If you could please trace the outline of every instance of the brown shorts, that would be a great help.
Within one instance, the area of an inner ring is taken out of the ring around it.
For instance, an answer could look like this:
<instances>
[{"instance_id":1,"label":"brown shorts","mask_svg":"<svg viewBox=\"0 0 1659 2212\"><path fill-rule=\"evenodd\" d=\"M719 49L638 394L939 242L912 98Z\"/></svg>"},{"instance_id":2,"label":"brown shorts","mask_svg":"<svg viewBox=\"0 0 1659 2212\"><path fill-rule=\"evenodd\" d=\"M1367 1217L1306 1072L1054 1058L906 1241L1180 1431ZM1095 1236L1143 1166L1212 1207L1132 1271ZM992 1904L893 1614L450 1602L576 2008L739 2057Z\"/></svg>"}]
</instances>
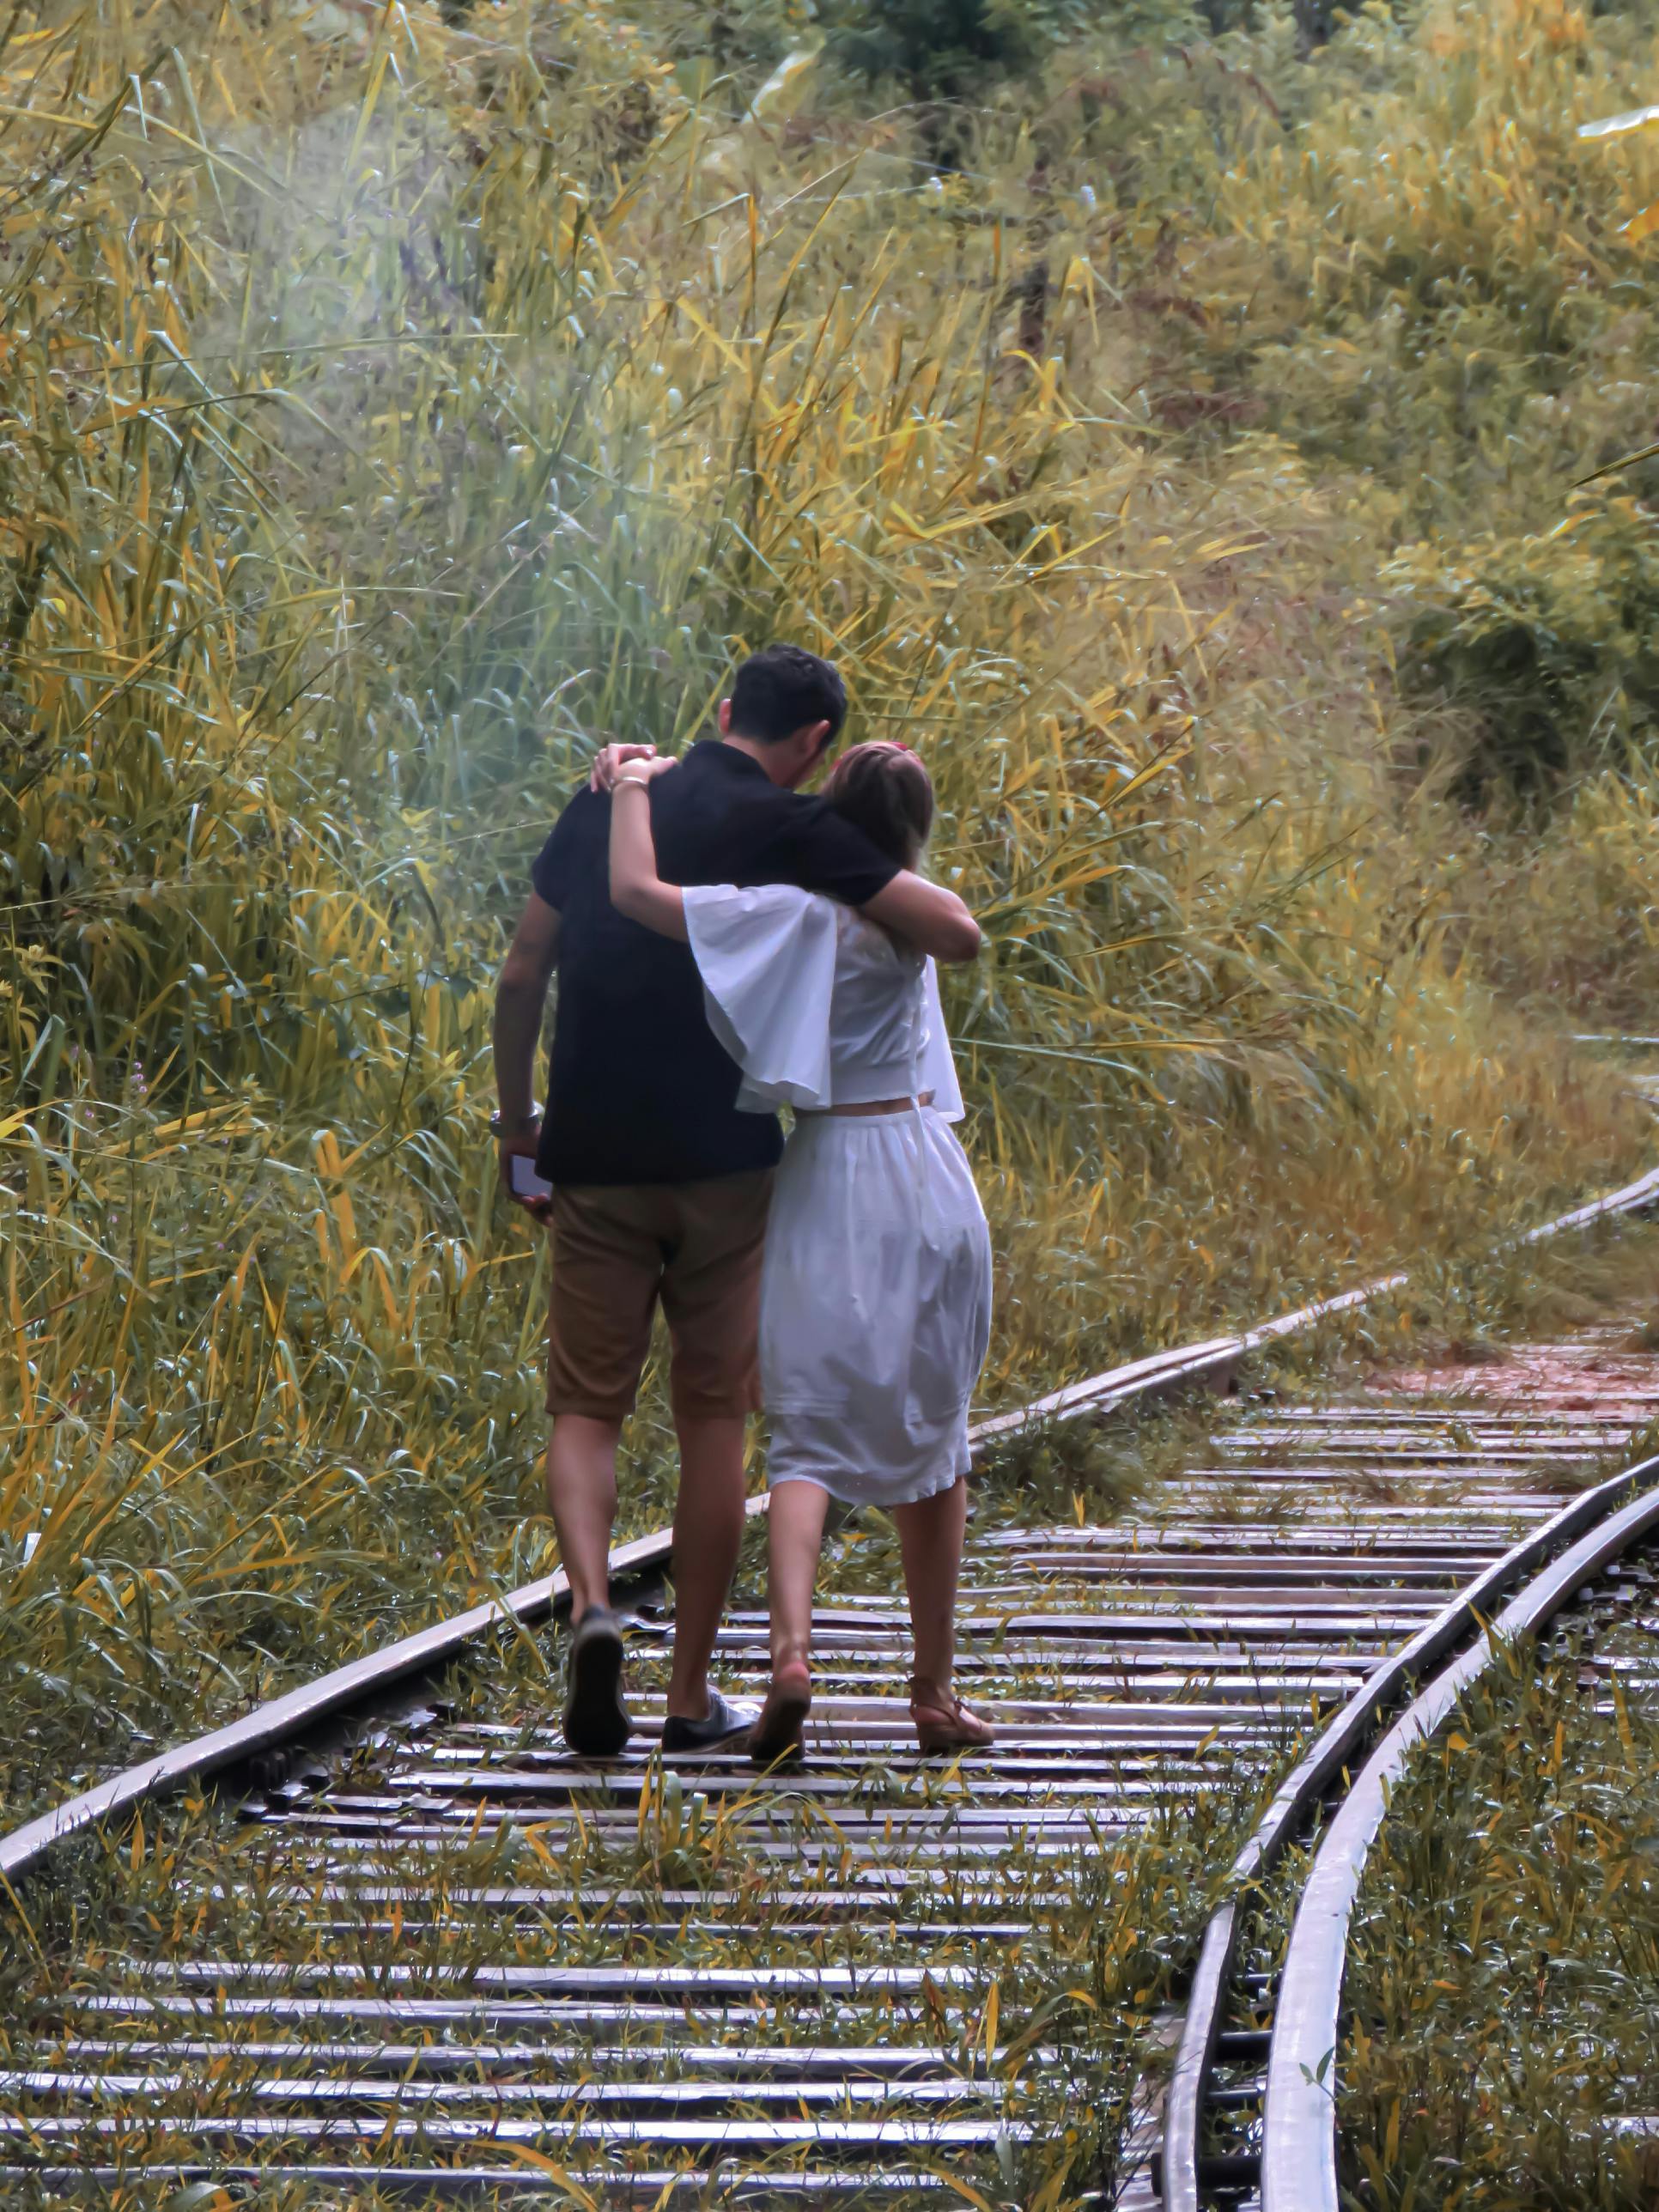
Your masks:
<instances>
[{"instance_id":1,"label":"brown shorts","mask_svg":"<svg viewBox=\"0 0 1659 2212\"><path fill-rule=\"evenodd\" d=\"M680 1184L556 1186L551 1200L552 1284L550 1308L547 1411L619 1420L632 1411L648 1348L655 1307L660 1299L671 1340L671 1399L675 1415L691 1419L740 1416L760 1407L757 1336L763 1247L775 1173L769 1170Z\"/></svg>"}]
</instances>

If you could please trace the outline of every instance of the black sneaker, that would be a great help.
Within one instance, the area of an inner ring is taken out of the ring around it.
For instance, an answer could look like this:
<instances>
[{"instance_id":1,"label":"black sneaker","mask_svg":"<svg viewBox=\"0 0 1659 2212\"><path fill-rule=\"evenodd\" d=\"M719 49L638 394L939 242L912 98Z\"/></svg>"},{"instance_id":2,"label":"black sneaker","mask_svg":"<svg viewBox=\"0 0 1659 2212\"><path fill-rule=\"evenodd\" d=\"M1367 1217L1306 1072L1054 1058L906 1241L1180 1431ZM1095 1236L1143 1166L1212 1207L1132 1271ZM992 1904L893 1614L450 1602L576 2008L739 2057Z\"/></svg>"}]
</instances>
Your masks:
<instances>
[{"instance_id":1,"label":"black sneaker","mask_svg":"<svg viewBox=\"0 0 1659 2212\"><path fill-rule=\"evenodd\" d=\"M568 1666L568 1694L562 1724L567 1747L579 1756L594 1759L613 1758L623 1751L631 1731L631 1720L623 1697L623 1641L617 1619L608 1608L594 1607L584 1614L573 1632Z\"/></svg>"},{"instance_id":2,"label":"black sneaker","mask_svg":"<svg viewBox=\"0 0 1659 2212\"><path fill-rule=\"evenodd\" d=\"M701 1721L670 1715L665 1720L662 1735L662 1751L666 1753L710 1750L750 1729L758 1714L755 1706L735 1704L711 1687L707 1714Z\"/></svg>"}]
</instances>

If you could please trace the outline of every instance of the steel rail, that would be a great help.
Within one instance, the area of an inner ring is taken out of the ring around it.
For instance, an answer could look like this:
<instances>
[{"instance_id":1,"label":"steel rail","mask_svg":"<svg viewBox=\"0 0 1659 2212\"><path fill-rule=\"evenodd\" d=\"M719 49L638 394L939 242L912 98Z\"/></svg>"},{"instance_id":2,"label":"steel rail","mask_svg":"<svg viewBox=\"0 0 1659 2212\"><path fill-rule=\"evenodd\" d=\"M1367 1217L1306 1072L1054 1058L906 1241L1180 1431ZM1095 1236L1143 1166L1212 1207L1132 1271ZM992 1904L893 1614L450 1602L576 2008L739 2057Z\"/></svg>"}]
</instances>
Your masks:
<instances>
[{"instance_id":1,"label":"steel rail","mask_svg":"<svg viewBox=\"0 0 1659 2212\"><path fill-rule=\"evenodd\" d=\"M1264 2212L1338 2212L1336 2088L1340 2005L1350 1923L1370 1849L1386 1814L1390 1796L1415 1748L1437 1729L1471 1686L1492 1669L1506 1647L1540 1632L1607 1567L1659 1528L1659 1457L1643 1462L1584 1495L1577 1523L1589 1531L1528 1581L1475 1643L1442 1669L1387 1731L1355 1778L1318 1846L1297 1911L1279 1990L1267 2067L1261 2180ZM1616 1510L1616 1499L1634 1486L1641 1492Z\"/></svg>"},{"instance_id":2,"label":"steel rail","mask_svg":"<svg viewBox=\"0 0 1659 2212\"><path fill-rule=\"evenodd\" d=\"M0 1887L26 1879L53 1849L149 1801L173 1796L289 1744L454 1661L499 1626L538 1626L568 1607L568 1584L562 1570L492 1598L258 1705L240 1719L156 1754L0 1836ZM969 1433L975 1446L1053 1420L1097 1417L1137 1401L1155 1399L1199 1385L1225 1388L1245 1346L1240 1337L1224 1337L1152 1355L1051 1394L1012 1413L979 1423ZM659 1528L612 1552L609 1571L613 1582L672 1567L672 1530ZM1349 1293L1267 1326L1283 1332L1352 1300ZM746 1505L750 1520L764 1516L769 1500L764 1492Z\"/></svg>"},{"instance_id":3,"label":"steel rail","mask_svg":"<svg viewBox=\"0 0 1659 2212\"><path fill-rule=\"evenodd\" d=\"M133 1765L0 1837L0 1883L15 1885L32 1873L52 1849L151 1799L165 1797L246 1765L449 1663L501 1626L538 1626L568 1604L568 1582L561 1570L432 1626L259 1705L246 1717ZM1156 1353L1047 1395L1020 1410L975 1424L969 1438L976 1447L1052 1421L1101 1417L1137 1401L1161 1398L1200 1384L1225 1389L1245 1355L1402 1286L1407 1277L1397 1273L1302 1307L1240 1333ZM1609 1215L1632 1212L1659 1200L1659 1169L1632 1183L1528 1232L1525 1242L1537 1241ZM665 1568L672 1564L672 1532L663 1528L618 1548L610 1562L613 1579ZM764 1493L748 1503L750 1519L765 1514L769 1499Z\"/></svg>"},{"instance_id":4,"label":"steel rail","mask_svg":"<svg viewBox=\"0 0 1659 2212\"><path fill-rule=\"evenodd\" d=\"M1577 1536L1604 1511L1608 1495L1634 1479L1627 1474L1574 1501L1464 1588L1441 1613L1375 1674L1331 1720L1281 1787L1229 1872L1225 1894L1206 1923L1165 2102L1159 2168L1164 2212L1201 2212L1209 2177L1202 2149L1203 2127L1229 1987L1236 1962L1243 1907L1249 1892L1270 1874L1290 1844L1412 1683L1480 1626L1479 1614L1530 1573L1561 1543ZM1522 1244L1539 1243L1610 1216L1638 1212L1659 1200L1659 1170L1523 1234ZM1406 1279L1396 1275L1347 1295L1346 1304L1359 1304ZM1285 1323L1268 1323L1243 1339L1247 1349L1289 1332ZM1231 2165L1223 2179L1236 2187L1241 2178Z\"/></svg>"},{"instance_id":5,"label":"steel rail","mask_svg":"<svg viewBox=\"0 0 1659 2212\"><path fill-rule=\"evenodd\" d=\"M601 1868L658 1819L654 1711L640 1716L641 1757L585 1772L537 1711L514 1729L488 1705L426 1741L430 1712L372 1737L372 1755L339 1777L262 1778L242 1815L262 1824L267 1863L298 1890L302 1958L245 1959L235 1948L114 1957L114 1985L64 1992L52 2043L37 2041L27 2078L73 2108L108 2057L188 2037L362 2038L438 2025L520 2038L550 2059L572 2034L675 2035L693 2002L746 2048L786 2018L792 2034L879 2036L927 2003L970 2013L996 1922L1031 1914L1049 1865L1203 1785L1206 1771L1320 1703L1375 1704L1393 1643L1422 1637L1500 1547L1559 1526L1557 1503L1528 1478L1540 1438L1528 1418L1493 1414L1475 1439L1423 1426L1431 1417L1350 1410L1335 1428L1287 1412L1213 1440L1211 1458L1171 1481L1147 1528L994 1527L971 1552L962 1618L964 1684L991 1688L1008 1735L993 1757L921 1788L920 1774L865 1801L866 1765L904 1757L905 1714L893 1675L902 1608L860 1583L824 1603L821 1702L826 1753L800 1778L775 1777L745 1850L764 1890L786 1863L795 1871L784 1925L728 1880L699 1900L714 1964L665 1972L631 1958L626 1923L586 1966L556 1944L556 1966L489 1968L463 1989L445 1962L408 1974L343 1964L319 1978L310 1947L328 1929L393 1942L432 1912L433 1883L469 1912L527 1905L520 1829L576 1824ZM143 1798L211 1778L400 1691L512 1623L544 1620L565 1596L556 1575L423 1631L56 1808L0 1844L0 1871L10 1883L70 1835L95 1832ZM978 1427L981 1443L1042 1424L1088 1418L1200 1383L1225 1384L1247 1354L1401 1285L1395 1274L1242 1332L1132 1363ZM865 2006L854 1988L826 1987L809 1921L876 1892L886 1897L894 1971ZM925 2142L952 2106L936 2083L897 2098L912 2118L823 2149L837 2169ZM36 2179L101 2164L102 2115L59 2107L40 2113L58 2156ZM953 1904L969 1975L919 1974L937 1949L927 1889L940 1875L974 1891ZM684 1778L709 1818L755 1787L735 1755L708 1754ZM738 1681L764 1673L764 1616L739 1609L721 1632L721 1654ZM1381 1468L1425 1493L1412 1506L1341 1503L1354 1467ZM216 2128L214 2166L264 2136L264 2090ZM1659 1198L1659 1172L1545 1226L1547 1235ZM337 2092L283 2072L270 2081L276 2110L334 2109ZM723 2154L780 2148L769 2123L732 2107ZM446 2090L425 2099L432 2129L467 2136L470 2099ZM1616 1431L1628 1437L1659 1394L1644 1369L1620 1398ZM614 1569L648 1576L670 1560L663 1534L619 1552ZM627 2088L611 2132L641 2148L647 2089ZM1260 1504L1255 1523L1215 1515L1242 1479ZM1571 1421L1559 1449L1604 1449L1613 1431ZM232 1857L205 1868L204 1897L240 1889ZM961 2124L977 2143L989 2124L964 2083ZM1283 1526L1285 1483L1299 1485L1296 1534ZM862 2040L848 2043L845 2081L862 2080ZM688 2121L720 2103L701 2089L684 2097ZM1015 1844L1024 1870L1008 1881L993 1870ZM569 1894L535 1885L537 1918ZM641 1934L667 1911L665 1897L640 1914ZM386 2094L373 2081L354 2091L378 2108ZM1237 1454L1283 1455L1246 1470ZM190 2166L189 2128L173 2130Z\"/></svg>"},{"instance_id":6,"label":"steel rail","mask_svg":"<svg viewBox=\"0 0 1659 2212\"><path fill-rule=\"evenodd\" d=\"M335 2137L360 2186L403 2189L434 2154L465 2161L468 2196L538 2185L507 2179L513 2142L586 2172L593 2158L656 2166L652 2142L696 2164L692 2195L714 2175L775 2203L778 2159L868 2174L871 2202L899 2204L941 2157L991 2172L1020 2129L994 2057L965 2076L958 2043L1001 1978L1003 1945L1043 1950L1066 1872L1243 1759L1255 1771L1308 1711L1347 1699L1480 1568L1561 1507L1535 1480L1535 1419L1522 1408L1486 1419L1491 1474L1471 1474L1455 1407L1432 1425L1368 1399L1331 1429L1321 1409L1280 1407L1206 1437L1208 1457L1122 1528L994 1519L968 1549L965 1676L1006 1731L1000 1748L947 1772L910 1762L896 1601L867 1590L854 1549L823 1605L822 1731L801 1773L756 1787L738 1753L709 1753L665 1772L655 1752L668 1625L640 1622L634 1660L659 1678L639 1714L640 1750L597 1771L569 1754L539 1692L380 1726L343 1770L260 1784L173 1887L173 1935L130 1921L23 2009L0 2108L34 2185L61 2194L122 2155L149 2183L199 2166L225 2179L261 2160L319 2175ZM766 1669L763 1614L740 1608L721 1634L726 1678L749 1687ZM708 1865L678 1862L682 1791L713 1821L733 1804L737 1828ZM1623 1370L1623 1436L1659 1407L1659 1358ZM869 2126L858 2136L775 2123L807 2111ZM846 1948L868 1899L884 1923L876 1949ZM1330 1579L1312 1602L1285 1563L1322 1560ZM493 2114L514 2116L512 2139L491 2153L476 2129ZM409 2070L410 2041L441 2030L442 2058ZM1205 1583L1169 1587L1171 1558L1201 1559ZM1223 2039L1228 2063L1251 2058L1265 2035ZM1377 1496L1341 1494L1363 1469L1387 1477ZM1230 2118L1260 2094L1239 2085L1216 2100ZM1096 1598L1075 1575L1100 1560L1112 1569ZM600 2069L570 2055L591 2035L609 2054ZM1299 1464L1304 1479L1288 1527L1282 1485ZM369 2116L399 2124L381 2144L362 2130ZM842 1979L860 1954L889 1971ZM1142 2180L1124 2203L1152 2212Z\"/></svg>"},{"instance_id":7,"label":"steel rail","mask_svg":"<svg viewBox=\"0 0 1659 2212\"><path fill-rule=\"evenodd\" d=\"M1227 1990L1236 1958L1242 1910L1249 1892L1271 1872L1315 1809L1336 1785L1389 1709L1461 1641L1478 1633L1492 1607L1566 1543L1599 1522L1615 1498L1639 1482L1659 1483L1659 1459L1655 1457L1582 1494L1462 1589L1447 1607L1370 1679L1325 1727L1309 1752L1288 1776L1229 1872L1229 1895L1206 1923L1166 2106L1163 2191L1166 2212L1197 2212L1204 2197L1205 2166L1200 2149L1203 2119Z\"/></svg>"},{"instance_id":8,"label":"steel rail","mask_svg":"<svg viewBox=\"0 0 1659 2212\"><path fill-rule=\"evenodd\" d=\"M561 1570L434 1625L255 1707L245 1717L187 1741L124 1771L0 1837L0 1881L15 1883L33 1872L52 1848L148 1800L167 1797L295 1741L321 1725L452 1661L500 1625L536 1626L550 1619L568 1599L568 1581ZM617 1578L665 1565L672 1547L668 1532L657 1531L611 1553L611 1573ZM764 1499L753 1499L747 1509L751 1516L764 1508Z\"/></svg>"},{"instance_id":9,"label":"steel rail","mask_svg":"<svg viewBox=\"0 0 1659 2212\"><path fill-rule=\"evenodd\" d=\"M378 2172L373 2180L377 2197L428 2205L441 2202L498 2203L523 2197L545 2206L554 2199L550 2177L537 2169L436 2163ZM606 2212L659 2212L668 2204L706 2210L711 2200L707 2176L669 2167L628 2172L603 2166L562 2168L558 2186L598 2192ZM872 2176L867 2170L830 2168L818 2171L770 2171L756 2185L737 2184L735 2203L758 2207L798 2202L809 2209L846 2199L852 2212L866 2212ZM173 2162L143 2168L143 2179L155 2188L185 2192L193 2187L241 2192L245 2202L271 2184L272 2168L268 2164L204 2160L198 2163ZM54 2192L104 2202L134 2185L131 2165L87 2162L54 2179ZM347 2203L361 2200L366 2172L360 2164L315 2162L302 2168L302 2182L311 2189L339 2191ZM937 2192L953 2208L964 2201L947 2176L923 2171L907 2182L912 2192ZM0 2187L38 2185L37 2168L0 2164Z\"/></svg>"}]
</instances>

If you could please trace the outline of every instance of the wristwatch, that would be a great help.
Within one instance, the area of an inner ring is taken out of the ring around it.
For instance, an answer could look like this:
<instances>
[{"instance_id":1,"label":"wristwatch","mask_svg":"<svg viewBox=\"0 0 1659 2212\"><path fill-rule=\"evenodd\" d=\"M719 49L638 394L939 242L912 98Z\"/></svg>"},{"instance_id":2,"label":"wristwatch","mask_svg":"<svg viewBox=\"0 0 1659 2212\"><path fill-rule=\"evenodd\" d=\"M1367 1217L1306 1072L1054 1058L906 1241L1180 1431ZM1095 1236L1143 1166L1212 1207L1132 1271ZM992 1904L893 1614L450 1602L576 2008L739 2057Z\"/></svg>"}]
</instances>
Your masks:
<instances>
[{"instance_id":1,"label":"wristwatch","mask_svg":"<svg viewBox=\"0 0 1659 2212\"><path fill-rule=\"evenodd\" d=\"M540 1109L533 1109L528 1117L504 1117L498 1108L489 1116L489 1129L491 1136L499 1139L502 1137L529 1134L539 1127L543 1116Z\"/></svg>"}]
</instances>

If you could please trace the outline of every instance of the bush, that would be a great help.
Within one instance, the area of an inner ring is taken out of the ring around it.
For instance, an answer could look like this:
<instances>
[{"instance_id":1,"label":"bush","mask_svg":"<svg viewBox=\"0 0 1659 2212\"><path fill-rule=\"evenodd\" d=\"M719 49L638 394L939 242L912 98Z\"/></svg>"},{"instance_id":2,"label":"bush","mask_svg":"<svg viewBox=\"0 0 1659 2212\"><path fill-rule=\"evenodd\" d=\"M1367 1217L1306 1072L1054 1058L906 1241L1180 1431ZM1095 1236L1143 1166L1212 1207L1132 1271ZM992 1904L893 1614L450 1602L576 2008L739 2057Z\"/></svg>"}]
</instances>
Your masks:
<instances>
[{"instance_id":1,"label":"bush","mask_svg":"<svg viewBox=\"0 0 1659 2212\"><path fill-rule=\"evenodd\" d=\"M1527 797L1632 750L1649 755L1659 739L1659 654L1653 643L1659 611L1659 538L1648 510L1622 496L1603 506L1585 506L1548 533L1510 538L1488 534L1456 546L1425 543L1405 550L1383 577L1405 587L1408 611L1404 672L1409 687L1440 687L1468 715L1454 786L1463 799L1478 801L1504 789Z\"/></svg>"},{"instance_id":2,"label":"bush","mask_svg":"<svg viewBox=\"0 0 1659 2212\"><path fill-rule=\"evenodd\" d=\"M1060 39L1084 17L1080 0L840 0L825 12L830 58L850 75L874 82L897 81L919 101L969 100L982 94L998 76L1032 72L1048 56Z\"/></svg>"}]
</instances>

